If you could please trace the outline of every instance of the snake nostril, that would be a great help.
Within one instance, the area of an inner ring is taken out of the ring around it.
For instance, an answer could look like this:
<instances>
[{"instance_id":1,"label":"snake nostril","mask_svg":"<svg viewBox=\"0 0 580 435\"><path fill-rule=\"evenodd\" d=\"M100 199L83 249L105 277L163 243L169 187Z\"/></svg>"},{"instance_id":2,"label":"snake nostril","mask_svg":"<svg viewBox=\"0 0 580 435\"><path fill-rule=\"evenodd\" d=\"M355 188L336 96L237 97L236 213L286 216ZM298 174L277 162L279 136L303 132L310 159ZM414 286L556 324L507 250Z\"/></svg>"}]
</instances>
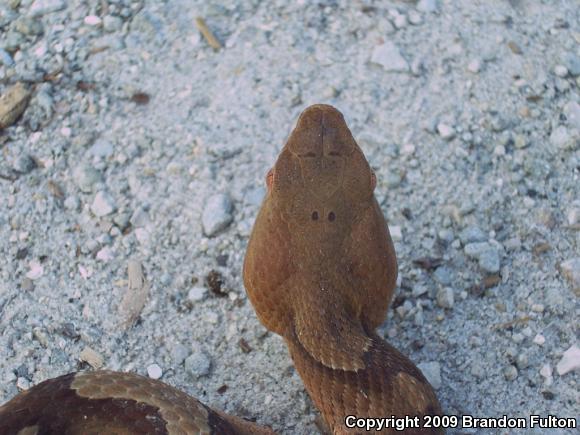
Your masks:
<instances>
[{"instance_id":1,"label":"snake nostril","mask_svg":"<svg viewBox=\"0 0 580 435\"><path fill-rule=\"evenodd\" d=\"M334 221L336 217L335 213L331 211L328 215L328 219L331 223L332 222Z\"/></svg>"},{"instance_id":2,"label":"snake nostril","mask_svg":"<svg viewBox=\"0 0 580 435\"><path fill-rule=\"evenodd\" d=\"M317 211L313 211L311 216L312 220L316 221L317 219L318 221L319 216Z\"/></svg>"}]
</instances>

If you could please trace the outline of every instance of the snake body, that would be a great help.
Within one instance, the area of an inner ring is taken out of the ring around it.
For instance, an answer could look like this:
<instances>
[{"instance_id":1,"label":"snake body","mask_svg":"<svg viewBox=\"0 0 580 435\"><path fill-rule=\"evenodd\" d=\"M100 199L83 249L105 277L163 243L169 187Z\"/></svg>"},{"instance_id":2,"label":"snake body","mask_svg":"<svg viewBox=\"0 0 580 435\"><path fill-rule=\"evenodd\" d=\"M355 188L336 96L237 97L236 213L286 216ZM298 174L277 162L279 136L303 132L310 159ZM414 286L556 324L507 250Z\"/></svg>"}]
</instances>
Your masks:
<instances>
[{"instance_id":1,"label":"snake body","mask_svg":"<svg viewBox=\"0 0 580 435\"><path fill-rule=\"evenodd\" d=\"M407 358L376 334L375 330L385 319L397 276L396 256L384 217L374 196L375 176L339 111L328 105L314 105L304 111L266 179L268 190L252 232L245 257L243 275L248 296L262 325L284 338L297 370L330 431L335 434L360 433L360 429L346 427L345 417L393 417L437 415L442 411L433 390L418 368ZM45 381L19 394L0 408L0 435L91 434L273 434L270 429L207 407L196 399L166 384L134 374L105 371L73 373ZM408 428L404 433L415 434L442 433L438 428ZM391 428L380 433L398 433Z\"/></svg>"}]
</instances>

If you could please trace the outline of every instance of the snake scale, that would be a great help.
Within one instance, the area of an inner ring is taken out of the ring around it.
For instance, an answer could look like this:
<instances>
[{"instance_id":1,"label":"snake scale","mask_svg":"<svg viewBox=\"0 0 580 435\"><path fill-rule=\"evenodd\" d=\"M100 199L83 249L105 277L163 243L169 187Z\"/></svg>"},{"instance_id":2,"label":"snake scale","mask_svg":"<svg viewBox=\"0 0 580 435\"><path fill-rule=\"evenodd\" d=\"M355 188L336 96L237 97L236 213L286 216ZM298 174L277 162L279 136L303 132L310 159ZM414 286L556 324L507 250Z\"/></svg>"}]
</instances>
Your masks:
<instances>
[{"instance_id":1,"label":"snake scale","mask_svg":"<svg viewBox=\"0 0 580 435\"><path fill-rule=\"evenodd\" d=\"M313 105L303 112L273 167L266 176L267 192L250 237L244 262L243 277L248 296L262 324L269 330L282 336L307 391L322 415L329 431L335 434L362 433L360 429L349 429L345 422L345 416L376 417L441 415L441 409L434 391L420 371L411 361L376 334L375 330L385 319L397 278L397 261L387 225L374 194L377 179L339 111L329 105ZM134 374L108 371L72 373L45 381L19 394L0 407L0 435L118 434L274 434L270 429L207 407L196 399L164 383ZM442 433L440 429L416 428L403 431L410 434ZM398 433L391 428L380 433Z\"/></svg>"}]
</instances>

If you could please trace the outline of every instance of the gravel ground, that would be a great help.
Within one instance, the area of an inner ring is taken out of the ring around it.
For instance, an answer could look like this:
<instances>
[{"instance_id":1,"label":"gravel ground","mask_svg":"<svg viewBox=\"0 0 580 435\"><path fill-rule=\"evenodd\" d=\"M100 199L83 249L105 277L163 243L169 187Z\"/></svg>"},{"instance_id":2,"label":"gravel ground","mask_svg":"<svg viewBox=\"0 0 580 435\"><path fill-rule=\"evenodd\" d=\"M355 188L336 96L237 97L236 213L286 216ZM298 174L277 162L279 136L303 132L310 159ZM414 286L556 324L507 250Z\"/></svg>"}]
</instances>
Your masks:
<instances>
[{"instance_id":1,"label":"gravel ground","mask_svg":"<svg viewBox=\"0 0 580 435\"><path fill-rule=\"evenodd\" d=\"M91 0L6 0L0 3L0 94L15 93L0 104L0 121L9 124L0 135L0 402L45 379L89 366L134 371L161 379L231 413L256 418L285 434L316 434L315 411L291 363L281 338L267 332L258 322L242 288L241 267L248 236L264 192L264 178L301 110L311 103L326 102L341 110L378 176L377 195L391 227L400 264L399 289L381 334L417 362L432 381L447 414L483 417L578 416L580 407L578 331L580 315L580 158L580 9L577 1L493 0L349 1L345 0L287 1ZM202 16L222 47L213 50L195 22ZM137 271L128 294L128 264ZM140 263L150 286L138 281ZM508 433L481 429L456 433Z\"/></svg>"}]
</instances>

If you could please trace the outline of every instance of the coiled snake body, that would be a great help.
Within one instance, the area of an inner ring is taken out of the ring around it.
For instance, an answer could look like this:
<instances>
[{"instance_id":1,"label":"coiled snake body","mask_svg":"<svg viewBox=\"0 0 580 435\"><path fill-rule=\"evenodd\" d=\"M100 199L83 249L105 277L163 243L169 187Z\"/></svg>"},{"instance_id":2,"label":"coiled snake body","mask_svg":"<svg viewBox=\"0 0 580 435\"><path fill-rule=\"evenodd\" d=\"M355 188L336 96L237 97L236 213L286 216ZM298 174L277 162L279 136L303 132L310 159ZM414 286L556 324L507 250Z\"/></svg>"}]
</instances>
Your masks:
<instances>
[{"instance_id":1,"label":"coiled snake body","mask_svg":"<svg viewBox=\"0 0 580 435\"><path fill-rule=\"evenodd\" d=\"M431 386L412 362L373 332L385 319L397 276L396 256L384 217L374 196L375 176L339 112L329 105L314 105L304 111L266 179L268 190L255 224L246 253L243 275L247 293L263 326L284 338L296 367L310 396L333 434L360 433L361 429L349 429L344 421L347 416L365 417L420 416L440 414L441 410ZM52 434L272 434L270 429L212 409L173 387L135 374L99 371L73 373L45 381L19 394L0 408L0 434L23 435ZM437 429L413 428L402 433L440 433ZM391 428L381 433L400 433Z\"/></svg>"}]
</instances>

